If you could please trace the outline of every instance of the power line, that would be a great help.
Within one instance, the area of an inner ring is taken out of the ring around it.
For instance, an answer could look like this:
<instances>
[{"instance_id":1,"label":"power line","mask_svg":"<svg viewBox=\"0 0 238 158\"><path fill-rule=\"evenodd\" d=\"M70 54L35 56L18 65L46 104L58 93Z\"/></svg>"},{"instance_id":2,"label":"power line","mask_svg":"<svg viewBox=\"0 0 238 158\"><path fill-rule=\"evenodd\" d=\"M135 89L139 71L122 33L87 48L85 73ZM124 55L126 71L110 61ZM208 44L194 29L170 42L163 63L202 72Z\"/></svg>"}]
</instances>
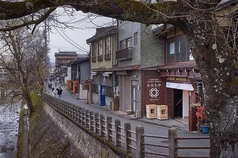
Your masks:
<instances>
[{"instance_id":1,"label":"power line","mask_svg":"<svg viewBox=\"0 0 238 158\"><path fill-rule=\"evenodd\" d=\"M83 51L83 52L88 53L88 50L85 49L86 49L76 44L74 44L75 42L74 43L73 42L71 42L72 41L72 39L70 39L71 41L69 41L70 40L65 37L60 32L56 27L54 27L56 31L59 33L60 36L62 37L73 46L80 50ZM67 37L68 37L68 36Z\"/></svg>"},{"instance_id":2,"label":"power line","mask_svg":"<svg viewBox=\"0 0 238 158\"><path fill-rule=\"evenodd\" d=\"M61 31L64 35L65 36L73 43L79 47L83 50L88 51L88 50L79 45L73 40L68 36L67 37L67 33L66 35L62 30L63 29L60 29Z\"/></svg>"}]
</instances>

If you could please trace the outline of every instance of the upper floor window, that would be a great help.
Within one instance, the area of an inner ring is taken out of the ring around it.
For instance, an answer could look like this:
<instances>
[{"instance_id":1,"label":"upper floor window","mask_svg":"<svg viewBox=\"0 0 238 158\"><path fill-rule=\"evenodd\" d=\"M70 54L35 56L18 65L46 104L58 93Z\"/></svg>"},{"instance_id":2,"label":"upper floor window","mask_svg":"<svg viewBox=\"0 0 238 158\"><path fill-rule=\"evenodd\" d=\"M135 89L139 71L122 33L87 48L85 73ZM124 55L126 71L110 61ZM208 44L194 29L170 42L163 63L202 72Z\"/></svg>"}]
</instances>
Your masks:
<instances>
[{"instance_id":1,"label":"upper floor window","mask_svg":"<svg viewBox=\"0 0 238 158\"><path fill-rule=\"evenodd\" d=\"M101 39L98 43L98 56L101 56L103 51L101 50L103 50L102 47L102 41Z\"/></svg>"},{"instance_id":2,"label":"upper floor window","mask_svg":"<svg viewBox=\"0 0 238 158\"><path fill-rule=\"evenodd\" d=\"M105 55L105 60L111 60L111 44L110 37L107 37L105 40L105 54L104 57Z\"/></svg>"},{"instance_id":3,"label":"upper floor window","mask_svg":"<svg viewBox=\"0 0 238 158\"><path fill-rule=\"evenodd\" d=\"M167 51L166 55L167 63L176 62L180 62L187 61L192 59L191 56L191 50L190 52L189 47L186 40L186 36L180 36L180 37L173 39L167 41Z\"/></svg>"},{"instance_id":4,"label":"upper floor window","mask_svg":"<svg viewBox=\"0 0 238 158\"><path fill-rule=\"evenodd\" d=\"M138 43L138 32L135 32L134 35L134 45L137 45Z\"/></svg>"},{"instance_id":5,"label":"upper floor window","mask_svg":"<svg viewBox=\"0 0 238 158\"><path fill-rule=\"evenodd\" d=\"M132 37L128 38L126 40L126 47L129 48L127 47L132 47Z\"/></svg>"},{"instance_id":6,"label":"upper floor window","mask_svg":"<svg viewBox=\"0 0 238 158\"><path fill-rule=\"evenodd\" d=\"M120 40L120 49L122 49L126 48L126 40L122 40L121 42Z\"/></svg>"},{"instance_id":7,"label":"upper floor window","mask_svg":"<svg viewBox=\"0 0 238 158\"><path fill-rule=\"evenodd\" d=\"M111 48L110 37L107 37L105 40L105 54L110 54L111 52Z\"/></svg>"},{"instance_id":8,"label":"upper floor window","mask_svg":"<svg viewBox=\"0 0 238 158\"><path fill-rule=\"evenodd\" d=\"M96 43L93 43L92 46L92 57L96 57L96 45L97 47Z\"/></svg>"}]
</instances>

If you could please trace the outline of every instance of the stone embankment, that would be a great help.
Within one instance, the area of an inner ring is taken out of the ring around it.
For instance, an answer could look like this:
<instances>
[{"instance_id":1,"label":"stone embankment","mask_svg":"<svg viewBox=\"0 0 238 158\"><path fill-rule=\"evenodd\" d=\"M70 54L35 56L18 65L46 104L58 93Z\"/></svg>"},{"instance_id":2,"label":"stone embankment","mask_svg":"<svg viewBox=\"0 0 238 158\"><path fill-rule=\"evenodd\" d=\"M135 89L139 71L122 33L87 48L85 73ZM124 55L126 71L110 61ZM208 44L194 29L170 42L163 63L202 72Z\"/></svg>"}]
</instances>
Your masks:
<instances>
[{"instance_id":1,"label":"stone embankment","mask_svg":"<svg viewBox=\"0 0 238 158\"><path fill-rule=\"evenodd\" d=\"M68 158L118 158L121 156L116 155L113 151L106 146L95 139L81 129L76 125L57 112L51 107L44 103L44 105L31 117L30 122L30 157L39 158L53 158L57 157Z\"/></svg>"}]
</instances>

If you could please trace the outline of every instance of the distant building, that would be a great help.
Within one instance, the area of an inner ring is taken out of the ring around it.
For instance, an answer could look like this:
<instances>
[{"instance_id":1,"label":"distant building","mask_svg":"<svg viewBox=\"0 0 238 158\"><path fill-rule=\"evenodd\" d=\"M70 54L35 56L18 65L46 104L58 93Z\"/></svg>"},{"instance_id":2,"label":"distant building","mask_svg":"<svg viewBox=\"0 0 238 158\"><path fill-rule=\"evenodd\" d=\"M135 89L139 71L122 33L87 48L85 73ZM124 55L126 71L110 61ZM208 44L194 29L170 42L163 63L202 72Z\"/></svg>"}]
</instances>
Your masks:
<instances>
[{"instance_id":1,"label":"distant building","mask_svg":"<svg viewBox=\"0 0 238 158\"><path fill-rule=\"evenodd\" d=\"M91 100L93 104L98 104L102 106L104 106L108 108L113 108L111 107L114 96L113 87L115 87L115 82L116 74L114 74L108 69L111 69L115 64L116 66L116 58L117 36L117 27L115 26L108 26L110 27L106 27L98 28L96 30L96 34L92 37L88 39L87 38L87 43L90 44L90 56L91 60L90 64L91 70L92 90L92 94L90 94L90 98L92 96Z\"/></svg>"},{"instance_id":2,"label":"distant building","mask_svg":"<svg viewBox=\"0 0 238 158\"><path fill-rule=\"evenodd\" d=\"M59 79L62 83L63 85L65 81L64 80L65 75L66 77L67 71L67 66L68 68L67 64L68 62L73 61L77 59L78 55L75 51L60 51L55 53L55 74L58 80Z\"/></svg>"}]
</instances>

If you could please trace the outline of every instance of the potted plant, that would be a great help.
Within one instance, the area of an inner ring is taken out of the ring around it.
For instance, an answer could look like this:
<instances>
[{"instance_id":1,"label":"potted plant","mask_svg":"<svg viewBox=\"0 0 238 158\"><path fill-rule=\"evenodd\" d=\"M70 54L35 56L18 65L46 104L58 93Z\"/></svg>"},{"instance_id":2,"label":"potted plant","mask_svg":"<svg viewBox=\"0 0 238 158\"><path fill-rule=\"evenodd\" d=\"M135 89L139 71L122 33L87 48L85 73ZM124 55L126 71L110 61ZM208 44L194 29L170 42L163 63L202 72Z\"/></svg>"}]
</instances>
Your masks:
<instances>
[{"instance_id":1,"label":"potted plant","mask_svg":"<svg viewBox=\"0 0 238 158\"><path fill-rule=\"evenodd\" d=\"M200 130L205 134L209 133L208 118L205 111L204 106L201 106L197 107L196 115L197 117L197 122L198 120L197 126L198 130Z\"/></svg>"}]
</instances>

